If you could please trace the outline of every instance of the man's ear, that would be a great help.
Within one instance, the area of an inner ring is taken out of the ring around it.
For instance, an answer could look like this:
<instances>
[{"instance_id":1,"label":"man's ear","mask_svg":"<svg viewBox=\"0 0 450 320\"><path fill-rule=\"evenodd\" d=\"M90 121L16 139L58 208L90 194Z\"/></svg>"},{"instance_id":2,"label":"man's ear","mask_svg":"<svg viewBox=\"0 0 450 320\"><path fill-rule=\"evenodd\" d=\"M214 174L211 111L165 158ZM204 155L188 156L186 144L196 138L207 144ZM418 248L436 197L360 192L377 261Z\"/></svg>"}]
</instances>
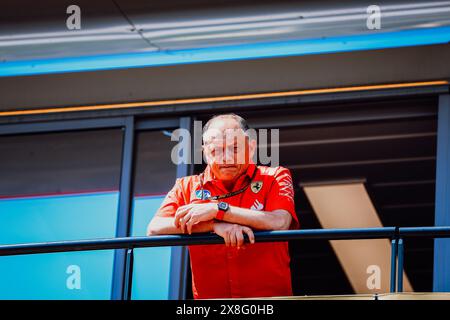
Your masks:
<instances>
[{"instance_id":1,"label":"man's ear","mask_svg":"<svg viewBox=\"0 0 450 320\"><path fill-rule=\"evenodd\" d=\"M202 151L203 159L207 165L208 164L209 164L211 159L210 158L210 154L209 156L208 150L205 145L202 145Z\"/></svg>"}]
</instances>

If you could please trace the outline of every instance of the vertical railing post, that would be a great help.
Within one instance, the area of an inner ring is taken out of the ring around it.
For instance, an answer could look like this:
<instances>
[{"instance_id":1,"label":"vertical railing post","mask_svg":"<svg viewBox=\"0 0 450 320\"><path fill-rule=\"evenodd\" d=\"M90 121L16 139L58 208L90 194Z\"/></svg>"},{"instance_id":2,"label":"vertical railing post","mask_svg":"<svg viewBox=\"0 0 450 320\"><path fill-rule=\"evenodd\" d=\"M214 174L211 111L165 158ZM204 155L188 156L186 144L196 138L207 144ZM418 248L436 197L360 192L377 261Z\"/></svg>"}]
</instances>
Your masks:
<instances>
[{"instance_id":1,"label":"vertical railing post","mask_svg":"<svg viewBox=\"0 0 450 320\"><path fill-rule=\"evenodd\" d=\"M125 276L124 283L124 292L123 296L124 300L131 300L132 286L133 269L134 257L134 250L131 248L126 250L126 256Z\"/></svg>"},{"instance_id":2,"label":"vertical railing post","mask_svg":"<svg viewBox=\"0 0 450 320\"><path fill-rule=\"evenodd\" d=\"M398 248L397 252L398 256L397 277L397 292L403 292L403 273L404 253L404 246L403 239L399 237L398 242Z\"/></svg>"},{"instance_id":3,"label":"vertical railing post","mask_svg":"<svg viewBox=\"0 0 450 320\"><path fill-rule=\"evenodd\" d=\"M133 162L134 138L135 125L134 124L134 116L129 116L126 120L124 131L121 174L120 181L120 189L118 209L118 214L116 232L116 237L128 237L129 235L132 188ZM124 299L124 277L126 265L126 249L115 249L114 254L113 277L111 299L114 300L120 300Z\"/></svg>"},{"instance_id":4,"label":"vertical railing post","mask_svg":"<svg viewBox=\"0 0 450 320\"><path fill-rule=\"evenodd\" d=\"M397 238L395 238L391 240L391 256L390 285L390 292L393 293L396 291L396 275L397 267L396 269L397 256L398 242Z\"/></svg>"}]
</instances>

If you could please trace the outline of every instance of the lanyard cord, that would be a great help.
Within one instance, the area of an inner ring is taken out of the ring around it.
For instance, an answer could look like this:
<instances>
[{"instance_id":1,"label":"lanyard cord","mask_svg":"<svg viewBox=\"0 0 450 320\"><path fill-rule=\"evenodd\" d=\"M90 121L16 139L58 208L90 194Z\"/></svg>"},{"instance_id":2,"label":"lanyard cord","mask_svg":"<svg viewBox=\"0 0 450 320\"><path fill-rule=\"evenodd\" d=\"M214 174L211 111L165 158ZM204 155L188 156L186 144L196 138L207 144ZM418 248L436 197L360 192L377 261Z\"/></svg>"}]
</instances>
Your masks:
<instances>
[{"instance_id":1,"label":"lanyard cord","mask_svg":"<svg viewBox=\"0 0 450 320\"><path fill-rule=\"evenodd\" d=\"M257 168L255 168L255 169L250 179L250 180L246 186L238 190L225 194L215 196L204 198L203 185L203 179L204 173L201 174L200 180L202 193L201 198L202 196L202 200L218 200L228 198L239 194L244 192L250 185L255 176L256 176Z\"/></svg>"}]
</instances>

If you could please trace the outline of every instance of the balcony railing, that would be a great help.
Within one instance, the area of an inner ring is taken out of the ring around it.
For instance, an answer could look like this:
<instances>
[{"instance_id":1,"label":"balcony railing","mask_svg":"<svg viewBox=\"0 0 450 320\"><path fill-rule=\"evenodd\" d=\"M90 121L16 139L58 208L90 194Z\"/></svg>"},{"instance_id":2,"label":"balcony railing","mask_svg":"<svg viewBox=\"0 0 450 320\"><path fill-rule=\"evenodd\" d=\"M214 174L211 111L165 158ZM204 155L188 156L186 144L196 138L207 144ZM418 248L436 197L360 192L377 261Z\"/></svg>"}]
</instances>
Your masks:
<instances>
[{"instance_id":1,"label":"balcony railing","mask_svg":"<svg viewBox=\"0 0 450 320\"><path fill-rule=\"evenodd\" d=\"M336 240L379 239L391 239L391 247L390 292L403 292L403 272L404 250L403 238L445 238L450 237L450 226L444 227L400 227L337 229L314 229L279 231L262 231L254 233L256 242L270 242L309 239ZM0 245L0 256L78 251L117 249L126 249L126 261L124 295L127 300L131 297L133 258L133 248L173 246L219 244L224 243L223 239L215 234L210 234L178 235L166 235L146 237L131 237L100 239L78 240L4 245ZM248 242L246 235L244 240Z\"/></svg>"}]
</instances>

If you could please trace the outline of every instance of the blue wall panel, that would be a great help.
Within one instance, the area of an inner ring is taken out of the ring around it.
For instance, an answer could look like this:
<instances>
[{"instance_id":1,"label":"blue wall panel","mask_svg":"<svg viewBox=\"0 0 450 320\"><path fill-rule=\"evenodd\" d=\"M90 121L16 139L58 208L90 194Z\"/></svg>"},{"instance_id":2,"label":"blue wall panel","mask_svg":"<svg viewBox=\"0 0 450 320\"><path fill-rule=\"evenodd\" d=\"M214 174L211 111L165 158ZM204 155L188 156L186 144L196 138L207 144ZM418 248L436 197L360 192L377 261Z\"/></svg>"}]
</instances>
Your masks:
<instances>
[{"instance_id":1,"label":"blue wall panel","mask_svg":"<svg viewBox=\"0 0 450 320\"><path fill-rule=\"evenodd\" d=\"M450 226L450 95L441 95L439 100L438 123L437 165L436 176L436 197L435 226ZM433 291L438 292L450 292L450 239L436 239L434 250L434 266Z\"/></svg>"}]
</instances>

